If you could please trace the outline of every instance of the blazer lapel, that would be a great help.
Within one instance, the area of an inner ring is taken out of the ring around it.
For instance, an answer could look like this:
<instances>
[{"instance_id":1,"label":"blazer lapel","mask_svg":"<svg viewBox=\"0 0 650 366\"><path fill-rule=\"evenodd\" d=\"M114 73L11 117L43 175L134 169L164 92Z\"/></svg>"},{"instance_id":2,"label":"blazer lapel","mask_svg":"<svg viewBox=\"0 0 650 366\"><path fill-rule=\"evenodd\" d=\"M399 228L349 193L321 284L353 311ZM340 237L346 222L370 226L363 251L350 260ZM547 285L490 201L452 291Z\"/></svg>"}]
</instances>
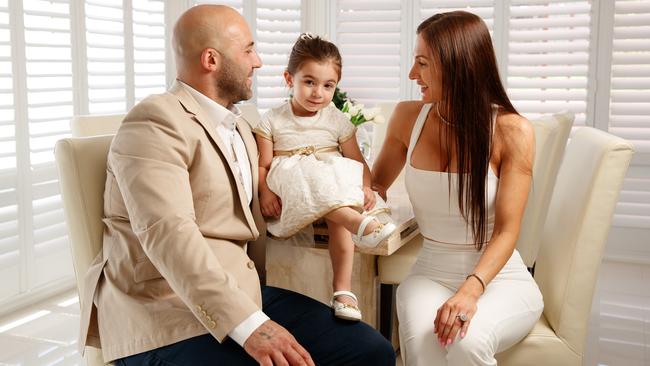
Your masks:
<instances>
[{"instance_id":1,"label":"blazer lapel","mask_svg":"<svg viewBox=\"0 0 650 366\"><path fill-rule=\"evenodd\" d=\"M258 176L258 168L257 164L258 160L258 154L256 142L252 133L250 127L249 123L242 117L236 119L236 126L241 136L245 146L251 167L252 178L253 184L253 192L257 192Z\"/></svg>"},{"instance_id":2,"label":"blazer lapel","mask_svg":"<svg viewBox=\"0 0 650 366\"><path fill-rule=\"evenodd\" d=\"M237 191L244 214L253 234L258 237L259 232L248 203L248 198L245 189L239 179L235 174L235 170L232 159L229 158L230 154L229 149L216 131L217 122L204 113L196 101L179 82L175 81L170 90L172 94L176 95L179 101L188 112L194 115L194 119L202 126L207 133L209 137L215 144L220 152L225 158L229 169L234 178L236 191ZM253 174L253 169L251 169L254 187L253 192L256 192L257 178L257 169ZM250 147L245 143L250 162L258 160L250 160Z\"/></svg>"},{"instance_id":3,"label":"blazer lapel","mask_svg":"<svg viewBox=\"0 0 650 366\"><path fill-rule=\"evenodd\" d=\"M253 213L254 219L257 224L257 228L262 236L266 230L266 225L259 206L258 191L258 177L259 173L258 162L259 156L256 142L251 130L251 125L243 116L236 119L236 124L245 146L251 167L251 173L253 185L253 196L251 208Z\"/></svg>"}]
</instances>

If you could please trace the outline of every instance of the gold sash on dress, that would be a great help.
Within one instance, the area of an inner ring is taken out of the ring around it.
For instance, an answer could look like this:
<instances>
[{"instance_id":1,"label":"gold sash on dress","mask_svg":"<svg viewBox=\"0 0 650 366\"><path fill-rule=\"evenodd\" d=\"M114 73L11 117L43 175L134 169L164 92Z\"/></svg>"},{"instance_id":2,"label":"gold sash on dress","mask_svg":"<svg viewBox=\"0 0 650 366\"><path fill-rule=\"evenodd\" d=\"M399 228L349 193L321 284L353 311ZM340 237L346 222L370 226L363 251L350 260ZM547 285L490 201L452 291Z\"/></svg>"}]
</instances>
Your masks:
<instances>
[{"instance_id":1,"label":"gold sash on dress","mask_svg":"<svg viewBox=\"0 0 650 366\"><path fill-rule=\"evenodd\" d=\"M334 152L338 151L338 146L330 146L315 148L317 147L313 146L307 146L292 150L274 150L274 156L282 156L305 155L310 155L315 153L324 152Z\"/></svg>"}]
</instances>

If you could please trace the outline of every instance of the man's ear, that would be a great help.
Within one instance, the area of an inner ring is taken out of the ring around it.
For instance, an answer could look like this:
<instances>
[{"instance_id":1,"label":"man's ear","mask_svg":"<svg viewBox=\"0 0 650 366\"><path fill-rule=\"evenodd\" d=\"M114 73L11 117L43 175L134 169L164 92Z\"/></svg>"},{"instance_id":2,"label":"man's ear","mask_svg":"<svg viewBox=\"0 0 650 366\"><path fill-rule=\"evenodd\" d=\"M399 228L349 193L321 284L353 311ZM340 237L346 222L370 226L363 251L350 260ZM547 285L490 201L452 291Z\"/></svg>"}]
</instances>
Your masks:
<instances>
[{"instance_id":1,"label":"man's ear","mask_svg":"<svg viewBox=\"0 0 650 366\"><path fill-rule=\"evenodd\" d=\"M207 48L202 51L201 55L201 59L200 59L202 67L207 71L217 71L220 67L221 55L213 48Z\"/></svg>"},{"instance_id":2,"label":"man's ear","mask_svg":"<svg viewBox=\"0 0 650 366\"><path fill-rule=\"evenodd\" d=\"M285 70L283 76L284 74L285 81L287 85L289 88L293 87L293 77L289 72Z\"/></svg>"}]
</instances>

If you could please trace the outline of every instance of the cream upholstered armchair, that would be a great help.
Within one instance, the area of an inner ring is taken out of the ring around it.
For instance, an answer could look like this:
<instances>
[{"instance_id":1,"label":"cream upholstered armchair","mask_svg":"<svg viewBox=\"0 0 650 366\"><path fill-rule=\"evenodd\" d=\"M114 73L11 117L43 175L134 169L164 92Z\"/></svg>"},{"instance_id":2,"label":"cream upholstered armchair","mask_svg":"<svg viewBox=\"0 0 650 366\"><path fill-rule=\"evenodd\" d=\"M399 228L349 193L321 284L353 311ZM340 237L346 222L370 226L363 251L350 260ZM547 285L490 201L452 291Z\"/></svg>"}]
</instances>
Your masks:
<instances>
[{"instance_id":1,"label":"cream upholstered armchair","mask_svg":"<svg viewBox=\"0 0 650 366\"><path fill-rule=\"evenodd\" d=\"M621 186L633 153L632 146L624 140L599 130L584 126L574 134L566 150L551 200L547 219L541 234L541 246L536 263L535 278L543 295L545 307L541 318L528 336L515 346L497 356L500 365L540 365L575 366L582 365L593 295L604 249Z\"/></svg>"},{"instance_id":2,"label":"cream upholstered armchair","mask_svg":"<svg viewBox=\"0 0 650 366\"><path fill-rule=\"evenodd\" d=\"M517 243L517 248L526 266L533 270L541 242L541 234L546 218L551 197L555 184L557 175L574 119L574 115L570 113L561 113L555 115L542 117L531 121L534 127L536 142L536 151L533 172L533 180L522 222L520 234Z\"/></svg>"},{"instance_id":3,"label":"cream upholstered armchair","mask_svg":"<svg viewBox=\"0 0 650 366\"><path fill-rule=\"evenodd\" d=\"M55 147L55 158L59 173L59 181L69 235L78 291L82 294L83 280L84 276L93 260L102 247L103 218L103 195L106 176L106 163L107 155L113 135L118 129L125 114L111 114L107 115L82 115L73 117L70 123L73 138L59 140ZM87 347L85 354L86 363L90 366L104 365L100 350L92 347Z\"/></svg>"},{"instance_id":4,"label":"cream upholstered armchair","mask_svg":"<svg viewBox=\"0 0 650 366\"><path fill-rule=\"evenodd\" d=\"M94 137L80 138L70 138L59 140L55 146L55 158L59 174L59 182L63 200L64 212L68 229L76 278L79 293L83 293L83 278L93 260L102 247L103 221L103 195L106 176L106 165L107 155L113 135L103 135ZM88 365L95 366L104 364L100 351L92 347L88 347L85 354L85 358Z\"/></svg>"},{"instance_id":5,"label":"cream upholstered armchair","mask_svg":"<svg viewBox=\"0 0 650 366\"><path fill-rule=\"evenodd\" d=\"M116 133L125 115L126 114L109 114L105 115L81 115L73 117L70 123L71 132L73 137L82 137L102 135L112 134Z\"/></svg>"}]
</instances>

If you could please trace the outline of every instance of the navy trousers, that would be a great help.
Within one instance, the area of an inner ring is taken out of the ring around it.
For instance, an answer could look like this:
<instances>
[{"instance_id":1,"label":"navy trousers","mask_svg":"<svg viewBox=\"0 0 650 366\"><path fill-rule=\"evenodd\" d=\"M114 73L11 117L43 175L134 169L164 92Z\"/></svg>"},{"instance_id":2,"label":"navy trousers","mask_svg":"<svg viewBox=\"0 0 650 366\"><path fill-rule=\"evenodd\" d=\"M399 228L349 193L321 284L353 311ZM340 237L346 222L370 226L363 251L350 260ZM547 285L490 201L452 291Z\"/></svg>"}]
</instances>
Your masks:
<instances>
[{"instance_id":1,"label":"navy trousers","mask_svg":"<svg viewBox=\"0 0 650 366\"><path fill-rule=\"evenodd\" d=\"M271 319L287 329L310 354L316 365L326 366L333 365L350 365L395 366L395 354L390 343L376 331L363 322L350 322L336 318L330 308L317 301L303 295L287 290L264 285L262 289L263 310ZM115 361L118 366L146 365L151 366L204 366L211 365L220 366L257 365L256 361L245 352L243 348L229 338L220 344L210 333Z\"/></svg>"}]
</instances>

